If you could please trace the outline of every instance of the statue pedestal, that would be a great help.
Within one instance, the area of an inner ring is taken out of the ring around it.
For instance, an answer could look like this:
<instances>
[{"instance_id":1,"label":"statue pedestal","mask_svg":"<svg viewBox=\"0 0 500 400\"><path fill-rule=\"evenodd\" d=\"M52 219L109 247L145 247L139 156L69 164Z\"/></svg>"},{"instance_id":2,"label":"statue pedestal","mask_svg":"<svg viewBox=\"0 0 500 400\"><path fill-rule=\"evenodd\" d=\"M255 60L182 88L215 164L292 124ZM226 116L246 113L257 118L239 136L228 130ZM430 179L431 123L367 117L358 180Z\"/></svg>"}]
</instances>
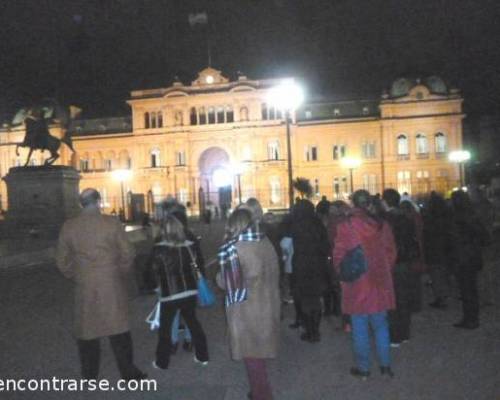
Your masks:
<instances>
[{"instance_id":1,"label":"statue pedestal","mask_svg":"<svg viewBox=\"0 0 500 400\"><path fill-rule=\"evenodd\" d=\"M15 167L10 169L8 174L3 178L7 184L8 206L3 233L3 237L25 237L31 235L35 235L42 238L56 238L62 225L66 219L76 216L80 209L78 197L80 176L74 168L66 166L35 166L31 167Z\"/></svg>"}]
</instances>

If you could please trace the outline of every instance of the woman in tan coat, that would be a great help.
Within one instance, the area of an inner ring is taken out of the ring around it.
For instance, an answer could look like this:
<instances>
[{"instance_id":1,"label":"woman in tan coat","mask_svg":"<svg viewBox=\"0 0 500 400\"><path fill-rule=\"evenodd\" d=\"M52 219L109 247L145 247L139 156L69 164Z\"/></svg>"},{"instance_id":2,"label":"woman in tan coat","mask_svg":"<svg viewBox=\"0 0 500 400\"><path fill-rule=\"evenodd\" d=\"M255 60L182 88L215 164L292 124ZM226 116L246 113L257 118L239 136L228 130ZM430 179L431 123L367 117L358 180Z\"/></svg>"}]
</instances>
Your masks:
<instances>
[{"instance_id":1,"label":"woman in tan coat","mask_svg":"<svg viewBox=\"0 0 500 400\"><path fill-rule=\"evenodd\" d=\"M252 225L252 215L246 209L238 209L230 217L227 224L226 243L220 248L219 259L221 266L221 273L226 291L226 296L225 300L232 358L236 360L243 360L246 367L251 390L250 398L254 400L268 400L273 398L267 376L265 359L276 357L278 352L280 312L279 271L278 257L270 241L262 234L256 231Z\"/></svg>"}]
</instances>

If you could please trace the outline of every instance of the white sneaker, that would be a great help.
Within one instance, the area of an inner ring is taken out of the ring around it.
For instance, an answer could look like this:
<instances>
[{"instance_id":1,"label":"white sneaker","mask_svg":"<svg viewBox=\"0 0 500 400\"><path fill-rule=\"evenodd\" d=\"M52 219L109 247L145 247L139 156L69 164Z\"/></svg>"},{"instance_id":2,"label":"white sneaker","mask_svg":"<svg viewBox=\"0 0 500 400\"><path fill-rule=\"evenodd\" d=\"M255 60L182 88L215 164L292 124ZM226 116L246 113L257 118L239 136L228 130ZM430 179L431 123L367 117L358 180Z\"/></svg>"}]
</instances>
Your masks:
<instances>
[{"instance_id":1,"label":"white sneaker","mask_svg":"<svg viewBox=\"0 0 500 400\"><path fill-rule=\"evenodd\" d=\"M204 366L208 365L208 361L202 361L198 360L196 356L194 356L194 362L203 366Z\"/></svg>"},{"instance_id":2,"label":"white sneaker","mask_svg":"<svg viewBox=\"0 0 500 400\"><path fill-rule=\"evenodd\" d=\"M400 347L400 343L390 343L390 347L393 348L398 348Z\"/></svg>"},{"instance_id":3,"label":"white sneaker","mask_svg":"<svg viewBox=\"0 0 500 400\"><path fill-rule=\"evenodd\" d=\"M153 363L152 364L153 368L158 369L165 369L167 368L162 368L158 366L155 360L151 362Z\"/></svg>"}]
</instances>

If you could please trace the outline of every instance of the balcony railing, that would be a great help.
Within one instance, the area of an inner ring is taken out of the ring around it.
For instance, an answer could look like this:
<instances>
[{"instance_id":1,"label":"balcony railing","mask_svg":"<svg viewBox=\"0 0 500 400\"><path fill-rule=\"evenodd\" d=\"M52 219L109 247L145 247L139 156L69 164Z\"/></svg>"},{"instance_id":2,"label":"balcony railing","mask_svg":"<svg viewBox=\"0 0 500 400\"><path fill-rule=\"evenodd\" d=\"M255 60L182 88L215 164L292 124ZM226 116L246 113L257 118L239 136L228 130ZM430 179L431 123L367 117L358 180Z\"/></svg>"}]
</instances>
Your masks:
<instances>
[{"instance_id":1,"label":"balcony railing","mask_svg":"<svg viewBox=\"0 0 500 400\"><path fill-rule=\"evenodd\" d=\"M410 155L408 154L398 154L397 156L397 160L401 161L404 160L408 160L410 159Z\"/></svg>"},{"instance_id":2,"label":"balcony railing","mask_svg":"<svg viewBox=\"0 0 500 400\"><path fill-rule=\"evenodd\" d=\"M417 153L416 158L419 159L429 159L429 153Z\"/></svg>"},{"instance_id":3,"label":"balcony railing","mask_svg":"<svg viewBox=\"0 0 500 400\"><path fill-rule=\"evenodd\" d=\"M443 159L447 158L447 153L445 152L436 152L435 154L435 158L438 159Z\"/></svg>"}]
</instances>

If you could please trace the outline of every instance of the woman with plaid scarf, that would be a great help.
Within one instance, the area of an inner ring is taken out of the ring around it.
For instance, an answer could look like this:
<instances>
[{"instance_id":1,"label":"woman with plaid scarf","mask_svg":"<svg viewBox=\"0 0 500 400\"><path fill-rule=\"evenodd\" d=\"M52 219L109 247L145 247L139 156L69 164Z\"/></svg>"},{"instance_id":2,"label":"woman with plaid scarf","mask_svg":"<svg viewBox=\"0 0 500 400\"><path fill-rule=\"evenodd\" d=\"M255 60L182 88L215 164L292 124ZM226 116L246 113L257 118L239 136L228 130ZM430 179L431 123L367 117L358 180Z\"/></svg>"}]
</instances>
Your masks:
<instances>
[{"instance_id":1,"label":"woman with plaid scarf","mask_svg":"<svg viewBox=\"0 0 500 400\"><path fill-rule=\"evenodd\" d=\"M237 209L229 218L226 228L226 241L219 251L219 260L221 267L221 275L226 291L225 301L232 359L237 360L243 360L247 371L251 391L248 397L254 400L267 400L272 399L272 392L267 376L265 359L276 357L278 349L280 316L279 267L276 253L270 241L252 225L252 214L246 209Z\"/></svg>"}]
</instances>

